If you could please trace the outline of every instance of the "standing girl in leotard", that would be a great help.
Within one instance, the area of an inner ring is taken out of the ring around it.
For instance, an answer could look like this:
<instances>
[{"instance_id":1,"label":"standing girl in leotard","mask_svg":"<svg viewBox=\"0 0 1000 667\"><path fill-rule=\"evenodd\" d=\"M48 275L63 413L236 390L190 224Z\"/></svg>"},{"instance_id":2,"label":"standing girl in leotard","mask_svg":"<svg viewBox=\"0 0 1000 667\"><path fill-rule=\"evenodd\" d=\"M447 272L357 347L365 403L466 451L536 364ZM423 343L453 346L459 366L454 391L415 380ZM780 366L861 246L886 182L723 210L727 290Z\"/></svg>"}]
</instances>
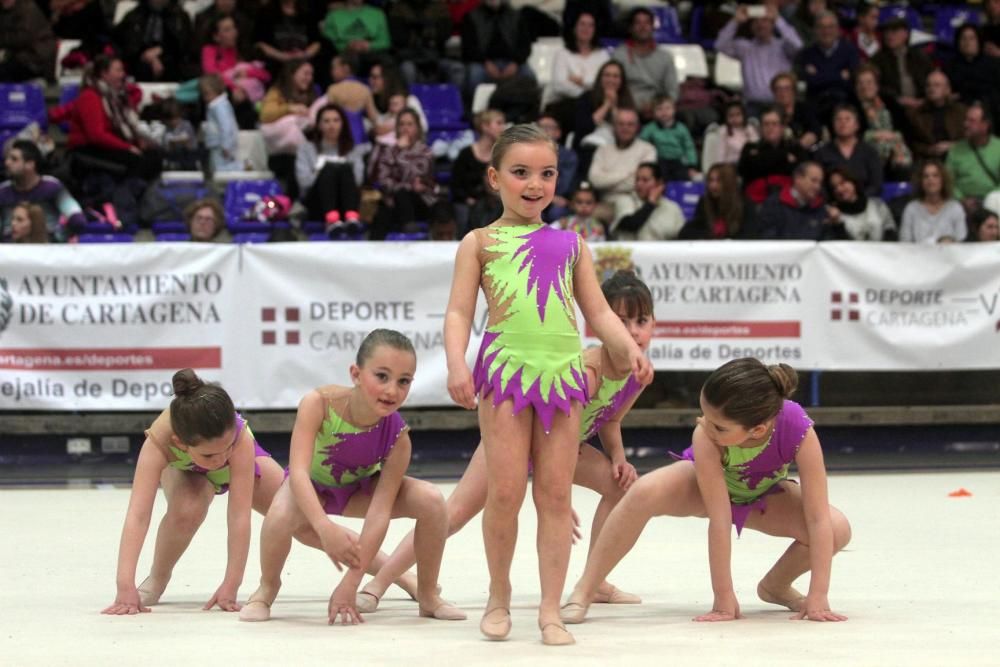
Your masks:
<instances>
[{"instance_id":1,"label":"standing girl in leotard","mask_svg":"<svg viewBox=\"0 0 1000 667\"><path fill-rule=\"evenodd\" d=\"M626 460L621 431L621 420L630 409L643 389L628 369L615 368L605 347L599 346L584 350L583 355L591 395L583 413L580 434L579 456L573 481L602 495L593 519L590 542L593 546L608 514L636 478L635 468ZM602 293L642 351L648 349L654 326L652 297L647 286L631 271L619 271L602 284ZM455 534L483 509L487 495L487 475L483 447L481 443L475 451L465 472L448 500L449 536ZM387 587L415 563L412 531L403 540L377 575L359 592L357 602L360 611L374 612ZM620 590L604 581L593 596L593 602L618 604L639 603L640 597ZM603 453L587 444L596 435L600 437Z\"/></svg>"},{"instance_id":2,"label":"standing girl in leotard","mask_svg":"<svg viewBox=\"0 0 1000 667\"><path fill-rule=\"evenodd\" d=\"M482 522L490 578L489 599L479 628L488 639L505 640L511 629L510 569L517 535L517 516L526 491L529 457L534 467L533 497L538 514L538 550L542 597L538 622L545 644L562 645L575 641L559 619L559 604L568 564L571 536L571 487L577 461L581 414L589 394L575 311L576 302L598 337L604 342L614 367L632 370L642 385L652 380L652 367L601 293L590 253L577 233L549 228L540 217L553 198L557 174L557 148L540 127L520 124L505 131L494 146L488 174L489 185L499 192L504 208L502 217L490 225L466 235L459 247L445 325L449 393L458 404L473 410L479 397L479 418L487 476L487 498ZM489 320L473 373L465 360L479 289L485 293Z\"/></svg>"}]
</instances>

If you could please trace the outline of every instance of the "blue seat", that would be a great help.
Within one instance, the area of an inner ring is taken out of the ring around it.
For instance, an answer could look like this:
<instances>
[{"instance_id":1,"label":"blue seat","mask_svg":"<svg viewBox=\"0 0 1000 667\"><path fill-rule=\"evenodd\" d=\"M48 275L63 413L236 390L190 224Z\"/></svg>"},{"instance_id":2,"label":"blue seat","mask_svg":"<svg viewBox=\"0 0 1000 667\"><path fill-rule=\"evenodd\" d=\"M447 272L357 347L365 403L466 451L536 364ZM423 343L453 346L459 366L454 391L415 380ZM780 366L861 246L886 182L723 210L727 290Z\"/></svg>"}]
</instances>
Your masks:
<instances>
[{"instance_id":1,"label":"blue seat","mask_svg":"<svg viewBox=\"0 0 1000 667\"><path fill-rule=\"evenodd\" d=\"M0 129L17 131L33 122L38 123L40 129L44 130L48 128L47 115L43 89L39 86L34 84L0 84Z\"/></svg>"},{"instance_id":2,"label":"blue seat","mask_svg":"<svg viewBox=\"0 0 1000 667\"><path fill-rule=\"evenodd\" d=\"M414 84L411 88L411 93L419 99L428 123L429 130L458 130L465 129L469 126L463 120L464 109L460 91L456 86L449 84Z\"/></svg>"},{"instance_id":3,"label":"blue seat","mask_svg":"<svg viewBox=\"0 0 1000 667\"><path fill-rule=\"evenodd\" d=\"M980 25L981 20L980 13L971 7L955 6L941 6L935 11L934 37L938 43L949 47L953 45L957 29L966 24L976 26Z\"/></svg>"},{"instance_id":4,"label":"blue seat","mask_svg":"<svg viewBox=\"0 0 1000 667\"><path fill-rule=\"evenodd\" d=\"M227 220L230 225L237 222L244 221L259 201L264 197L282 194L280 183L273 179L264 179L260 180L237 180L229 182L226 187L223 207Z\"/></svg>"},{"instance_id":5,"label":"blue seat","mask_svg":"<svg viewBox=\"0 0 1000 667\"><path fill-rule=\"evenodd\" d=\"M167 232L154 235L157 242L187 242L191 240L191 235L187 233L173 232Z\"/></svg>"},{"instance_id":6,"label":"blue seat","mask_svg":"<svg viewBox=\"0 0 1000 667\"><path fill-rule=\"evenodd\" d=\"M682 43L685 41L676 9L671 6L652 6L647 8L653 13L654 19L654 38L657 43Z\"/></svg>"},{"instance_id":7,"label":"blue seat","mask_svg":"<svg viewBox=\"0 0 1000 667\"><path fill-rule=\"evenodd\" d=\"M76 240L80 243L91 244L114 243L130 243L134 241L133 235L121 233L100 233L96 234L90 233L79 234Z\"/></svg>"},{"instance_id":8,"label":"blue seat","mask_svg":"<svg viewBox=\"0 0 1000 667\"><path fill-rule=\"evenodd\" d=\"M922 29L922 20L917 10L911 7L900 5L890 5L881 7L879 11L879 25L882 25L891 20L901 18L906 21L911 31Z\"/></svg>"},{"instance_id":9,"label":"blue seat","mask_svg":"<svg viewBox=\"0 0 1000 667\"><path fill-rule=\"evenodd\" d=\"M183 234L187 233L187 225L182 221L154 221L151 226L152 230L155 235L166 234Z\"/></svg>"},{"instance_id":10,"label":"blue seat","mask_svg":"<svg viewBox=\"0 0 1000 667\"><path fill-rule=\"evenodd\" d=\"M685 220L692 220L699 201L705 192L705 185L703 181L671 181L666 184L665 193L666 197L678 204L684 215Z\"/></svg>"},{"instance_id":11,"label":"blue seat","mask_svg":"<svg viewBox=\"0 0 1000 667\"><path fill-rule=\"evenodd\" d=\"M270 234L261 232L246 232L242 233L233 234L232 242L236 244L250 244L267 243L270 238Z\"/></svg>"},{"instance_id":12,"label":"blue seat","mask_svg":"<svg viewBox=\"0 0 1000 667\"><path fill-rule=\"evenodd\" d=\"M912 194L912 186L910 182L904 181L900 182L884 182L881 195L882 200L887 202L900 197L908 196Z\"/></svg>"},{"instance_id":13,"label":"blue seat","mask_svg":"<svg viewBox=\"0 0 1000 667\"><path fill-rule=\"evenodd\" d=\"M315 234L325 234L325 222L321 221L303 221L301 226L304 233L308 235Z\"/></svg>"},{"instance_id":14,"label":"blue seat","mask_svg":"<svg viewBox=\"0 0 1000 667\"><path fill-rule=\"evenodd\" d=\"M413 232L409 233L401 232L391 232L386 235L385 241L409 242L410 241L423 241L428 240L429 236L426 232Z\"/></svg>"},{"instance_id":15,"label":"blue seat","mask_svg":"<svg viewBox=\"0 0 1000 667\"><path fill-rule=\"evenodd\" d=\"M352 133L352 137L355 145L361 145L368 142L368 137L365 129L363 116L360 111L354 112L345 109L344 112L347 118Z\"/></svg>"}]
</instances>

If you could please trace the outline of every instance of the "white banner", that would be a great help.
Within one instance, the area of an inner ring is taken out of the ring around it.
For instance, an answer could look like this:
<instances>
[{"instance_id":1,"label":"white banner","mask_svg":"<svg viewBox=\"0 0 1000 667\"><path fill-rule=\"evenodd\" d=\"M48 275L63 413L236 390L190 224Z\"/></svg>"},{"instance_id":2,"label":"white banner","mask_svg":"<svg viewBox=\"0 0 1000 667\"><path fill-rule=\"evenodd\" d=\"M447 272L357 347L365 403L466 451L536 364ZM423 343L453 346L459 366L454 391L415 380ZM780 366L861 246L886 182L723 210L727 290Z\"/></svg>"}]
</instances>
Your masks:
<instances>
[{"instance_id":1,"label":"white banner","mask_svg":"<svg viewBox=\"0 0 1000 667\"><path fill-rule=\"evenodd\" d=\"M345 382L360 341L370 329L388 327L407 333L418 351L418 369L409 405L449 405L442 330L457 243L304 243L244 246L148 244L93 246L0 246L0 410L152 410L168 404L172 371L191 365L208 379L221 381L241 407L291 409L312 386ZM1000 248L999 244L935 246L891 244L780 242L671 242L592 245L599 280L622 268L635 269L653 292L657 327L650 354L656 368L708 370L736 357L755 356L769 363L784 362L802 369L857 370L979 369L1000 367ZM478 349L485 318L481 302L468 352L470 363Z\"/></svg>"}]
</instances>

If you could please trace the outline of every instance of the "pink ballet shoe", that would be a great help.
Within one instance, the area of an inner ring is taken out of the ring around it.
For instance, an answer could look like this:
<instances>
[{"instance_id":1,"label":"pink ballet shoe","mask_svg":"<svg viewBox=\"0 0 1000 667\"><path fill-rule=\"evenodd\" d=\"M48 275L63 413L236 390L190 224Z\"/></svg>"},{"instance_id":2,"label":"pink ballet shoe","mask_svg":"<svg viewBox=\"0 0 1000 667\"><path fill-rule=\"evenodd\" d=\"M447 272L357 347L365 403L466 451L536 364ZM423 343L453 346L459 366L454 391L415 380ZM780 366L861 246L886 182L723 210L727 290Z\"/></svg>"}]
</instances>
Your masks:
<instances>
[{"instance_id":1,"label":"pink ballet shoe","mask_svg":"<svg viewBox=\"0 0 1000 667\"><path fill-rule=\"evenodd\" d=\"M455 621L467 619L467 614L463 611L450 603L442 601L434 610L428 610L421 606L419 609L419 615L422 617L433 618L438 620Z\"/></svg>"},{"instance_id":2,"label":"pink ballet shoe","mask_svg":"<svg viewBox=\"0 0 1000 667\"><path fill-rule=\"evenodd\" d=\"M591 601L592 603L607 604L641 604L642 600L639 596L623 591L614 586L610 586L611 590L609 594L600 592L595 593Z\"/></svg>"},{"instance_id":3,"label":"pink ballet shoe","mask_svg":"<svg viewBox=\"0 0 1000 667\"><path fill-rule=\"evenodd\" d=\"M480 624L481 633L488 639L492 641L503 641L507 639L511 630L512 624L509 609L502 607L497 607L487 610L484 614ZM490 620L491 613L495 618L495 620ZM501 612L499 615L493 612Z\"/></svg>"},{"instance_id":4,"label":"pink ballet shoe","mask_svg":"<svg viewBox=\"0 0 1000 667\"><path fill-rule=\"evenodd\" d=\"M586 605L578 602L569 602L562 606L560 612L561 619L567 624L582 624L586 617L589 608L589 604Z\"/></svg>"},{"instance_id":5,"label":"pink ballet shoe","mask_svg":"<svg viewBox=\"0 0 1000 667\"><path fill-rule=\"evenodd\" d=\"M356 608L359 613L374 613L378 608L380 598L374 594L365 590L362 590L356 594Z\"/></svg>"},{"instance_id":6,"label":"pink ballet shoe","mask_svg":"<svg viewBox=\"0 0 1000 667\"><path fill-rule=\"evenodd\" d=\"M575 644L575 639L565 626L559 623L548 623L541 627L542 639L542 644L549 646L562 646Z\"/></svg>"},{"instance_id":7,"label":"pink ballet shoe","mask_svg":"<svg viewBox=\"0 0 1000 667\"><path fill-rule=\"evenodd\" d=\"M264 622L270 620L270 612L271 605L260 600L250 600L242 608L239 613L239 620L246 622Z\"/></svg>"}]
</instances>

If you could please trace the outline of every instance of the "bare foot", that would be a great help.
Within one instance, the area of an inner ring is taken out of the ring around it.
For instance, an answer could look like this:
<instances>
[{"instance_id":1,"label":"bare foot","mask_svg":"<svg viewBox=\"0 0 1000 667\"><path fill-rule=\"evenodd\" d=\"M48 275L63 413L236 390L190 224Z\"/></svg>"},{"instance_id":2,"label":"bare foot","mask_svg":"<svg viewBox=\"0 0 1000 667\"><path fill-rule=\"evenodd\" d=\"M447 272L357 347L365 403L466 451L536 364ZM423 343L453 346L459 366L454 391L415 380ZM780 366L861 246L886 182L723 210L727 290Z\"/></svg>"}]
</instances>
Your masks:
<instances>
[{"instance_id":1,"label":"bare foot","mask_svg":"<svg viewBox=\"0 0 1000 667\"><path fill-rule=\"evenodd\" d=\"M782 606L787 608L792 611L797 612L801 611L805 598L801 593L791 586L780 592L766 587L763 580L758 584L757 591L758 597L765 602Z\"/></svg>"},{"instance_id":2,"label":"bare foot","mask_svg":"<svg viewBox=\"0 0 1000 667\"><path fill-rule=\"evenodd\" d=\"M394 583L406 592L413 601L418 601L418 581L416 575L408 571L397 579ZM378 593L377 587L371 585L375 581L374 579L365 586L365 590L372 593ZM436 588L437 595L441 593L442 588L439 583ZM383 589L382 594L385 592ZM379 596L381 598L381 594Z\"/></svg>"},{"instance_id":3,"label":"bare foot","mask_svg":"<svg viewBox=\"0 0 1000 667\"><path fill-rule=\"evenodd\" d=\"M158 603L169 581L169 577L162 579L157 579L150 575L136 588L140 597L140 601L143 606L152 606Z\"/></svg>"}]
</instances>

